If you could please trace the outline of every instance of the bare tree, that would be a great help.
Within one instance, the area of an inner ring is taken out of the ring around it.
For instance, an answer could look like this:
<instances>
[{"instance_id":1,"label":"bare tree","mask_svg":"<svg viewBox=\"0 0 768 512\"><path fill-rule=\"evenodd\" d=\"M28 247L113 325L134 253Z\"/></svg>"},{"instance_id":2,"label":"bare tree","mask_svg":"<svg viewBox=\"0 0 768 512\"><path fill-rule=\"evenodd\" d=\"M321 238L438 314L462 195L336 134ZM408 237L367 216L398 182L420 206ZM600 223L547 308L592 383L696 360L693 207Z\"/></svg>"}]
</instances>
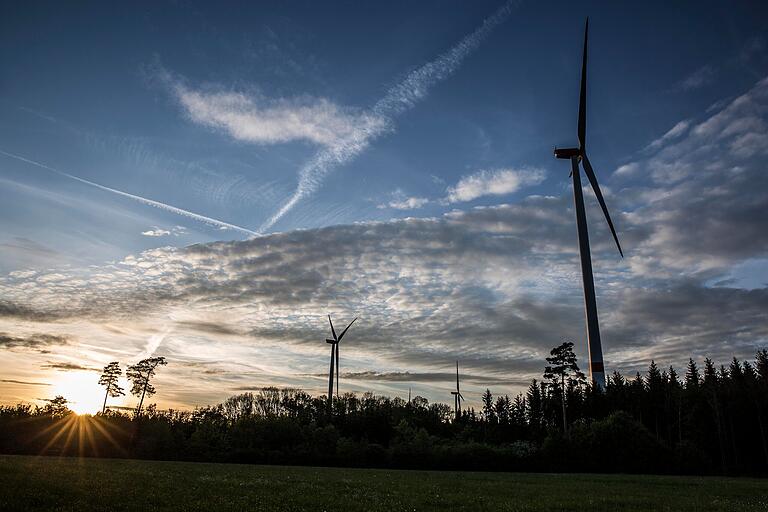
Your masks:
<instances>
[{"instance_id":1,"label":"bare tree","mask_svg":"<svg viewBox=\"0 0 768 512\"><path fill-rule=\"evenodd\" d=\"M125 395L124 389L118 385L118 380L122 372L118 362L111 362L103 368L103 372L98 382L98 383L106 388L105 396L103 405L102 414L104 414L106 410L106 405L108 397L116 398Z\"/></svg>"},{"instance_id":2,"label":"bare tree","mask_svg":"<svg viewBox=\"0 0 768 512\"><path fill-rule=\"evenodd\" d=\"M131 394L135 396L140 396L140 400L136 410L136 416L141 415L141 410L145 396L150 396L156 393L156 390L150 382L158 365L168 365L164 357L151 357L140 361L136 364L128 367L126 374L127 378L132 382Z\"/></svg>"}]
</instances>

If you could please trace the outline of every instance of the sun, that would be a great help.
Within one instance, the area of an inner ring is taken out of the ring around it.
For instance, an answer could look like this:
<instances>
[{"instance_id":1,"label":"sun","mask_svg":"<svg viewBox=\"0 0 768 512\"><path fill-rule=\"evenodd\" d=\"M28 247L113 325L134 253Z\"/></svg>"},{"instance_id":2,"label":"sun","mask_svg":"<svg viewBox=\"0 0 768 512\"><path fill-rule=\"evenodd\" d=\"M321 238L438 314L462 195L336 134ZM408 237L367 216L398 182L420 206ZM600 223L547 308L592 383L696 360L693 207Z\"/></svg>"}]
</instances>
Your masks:
<instances>
[{"instance_id":1,"label":"sun","mask_svg":"<svg viewBox=\"0 0 768 512\"><path fill-rule=\"evenodd\" d=\"M69 401L68 406L71 410L80 415L85 414L94 414L101 411L103 403L104 393L104 389L98 385L98 376L92 372L77 371L75 372L69 372L59 377L53 385L52 392L53 396L61 395Z\"/></svg>"}]
</instances>

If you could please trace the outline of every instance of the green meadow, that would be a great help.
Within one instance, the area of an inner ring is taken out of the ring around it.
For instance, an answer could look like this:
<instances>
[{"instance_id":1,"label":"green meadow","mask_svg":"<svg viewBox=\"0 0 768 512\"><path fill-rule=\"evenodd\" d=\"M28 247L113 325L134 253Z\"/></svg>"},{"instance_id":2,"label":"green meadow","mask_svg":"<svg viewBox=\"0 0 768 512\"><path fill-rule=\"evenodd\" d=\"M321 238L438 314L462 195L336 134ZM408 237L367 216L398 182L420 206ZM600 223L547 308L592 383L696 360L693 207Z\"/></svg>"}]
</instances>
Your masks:
<instances>
[{"instance_id":1,"label":"green meadow","mask_svg":"<svg viewBox=\"0 0 768 512\"><path fill-rule=\"evenodd\" d=\"M102 459L17 456L0 456L0 509L26 511L75 511L92 510L143 511L147 510L230 511L314 510L405 511L503 510L510 511L653 511L768 511L768 480L739 478L574 474L451 472L268 466Z\"/></svg>"}]
</instances>

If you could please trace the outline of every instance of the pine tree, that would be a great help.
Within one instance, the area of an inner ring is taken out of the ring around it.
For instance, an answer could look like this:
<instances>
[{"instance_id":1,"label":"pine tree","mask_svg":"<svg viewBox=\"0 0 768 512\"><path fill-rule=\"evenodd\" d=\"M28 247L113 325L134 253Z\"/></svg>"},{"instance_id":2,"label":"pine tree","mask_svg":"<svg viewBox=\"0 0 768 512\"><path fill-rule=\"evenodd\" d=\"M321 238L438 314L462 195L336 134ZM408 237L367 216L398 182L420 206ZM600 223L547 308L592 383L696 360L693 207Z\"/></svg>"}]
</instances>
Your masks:
<instances>
[{"instance_id":1,"label":"pine tree","mask_svg":"<svg viewBox=\"0 0 768 512\"><path fill-rule=\"evenodd\" d=\"M668 374L668 383L667 387L668 391L668 395L669 410L672 414L674 418L674 423L676 426L677 440L679 443L682 439L682 388L677 373L671 365ZM671 431L673 425L668 420L668 438L671 442L672 438Z\"/></svg>"},{"instance_id":2,"label":"pine tree","mask_svg":"<svg viewBox=\"0 0 768 512\"><path fill-rule=\"evenodd\" d=\"M119 362L111 362L103 368L103 372L99 379L98 383L106 388L102 412L103 415L106 410L106 405L108 397L116 398L125 395L124 389L118 385L118 380L122 373Z\"/></svg>"},{"instance_id":3,"label":"pine tree","mask_svg":"<svg viewBox=\"0 0 768 512\"><path fill-rule=\"evenodd\" d=\"M136 410L136 416L140 416L142 406L145 396L151 396L156 393L156 390L150 382L158 365L168 365L164 357L152 357L140 361L136 364L128 367L126 375L132 383L131 393L135 396L140 396L140 400Z\"/></svg>"},{"instance_id":4,"label":"pine tree","mask_svg":"<svg viewBox=\"0 0 768 512\"><path fill-rule=\"evenodd\" d=\"M542 427L543 419L543 403L542 394L538 383L536 379L533 379L526 396L527 414L528 423L534 430L538 430Z\"/></svg>"},{"instance_id":5,"label":"pine tree","mask_svg":"<svg viewBox=\"0 0 768 512\"><path fill-rule=\"evenodd\" d=\"M508 396L499 396L496 400L494 407L495 416L500 424L508 424L510 419L510 402Z\"/></svg>"},{"instance_id":6,"label":"pine tree","mask_svg":"<svg viewBox=\"0 0 768 512\"><path fill-rule=\"evenodd\" d=\"M653 421L654 431L657 438L659 438L660 422L660 409L664 401L664 391L666 376L662 374L654 360L651 360L646 377L647 399L647 406L650 411Z\"/></svg>"},{"instance_id":7,"label":"pine tree","mask_svg":"<svg viewBox=\"0 0 768 512\"><path fill-rule=\"evenodd\" d=\"M756 357L756 369L758 374L760 378L764 384L768 385L768 349L762 349L757 352Z\"/></svg>"},{"instance_id":8,"label":"pine tree","mask_svg":"<svg viewBox=\"0 0 768 512\"><path fill-rule=\"evenodd\" d=\"M766 397L766 387L761 380L757 367L761 364L760 362L761 352L765 353L765 349L757 353L756 360L756 366L754 366L747 361L744 362L743 372L746 383L747 393L752 404L753 404L758 428L758 433L766 467L768 467L768 441L766 438L764 419L763 420Z\"/></svg>"},{"instance_id":9,"label":"pine tree","mask_svg":"<svg viewBox=\"0 0 768 512\"><path fill-rule=\"evenodd\" d=\"M526 400L520 392L515 398L512 407L512 412L511 417L514 424L518 426L522 426L526 425Z\"/></svg>"},{"instance_id":10,"label":"pine tree","mask_svg":"<svg viewBox=\"0 0 768 512\"><path fill-rule=\"evenodd\" d=\"M712 360L706 357L703 378L702 389L713 415L713 420L715 424L717 433L721 462L721 467L724 472L726 468L726 462L725 445L723 433L723 427L720 403L719 390L720 379L716 369Z\"/></svg>"},{"instance_id":11,"label":"pine tree","mask_svg":"<svg viewBox=\"0 0 768 512\"><path fill-rule=\"evenodd\" d=\"M545 358L549 365L545 369L544 374L544 378L549 380L551 388L560 398L562 409L563 432L567 435L568 430L567 426L566 407L566 384L570 387L575 387L577 383L583 383L586 379L585 375L581 372L578 366L576 357L573 351L573 342L565 342L551 350L550 357Z\"/></svg>"},{"instance_id":12,"label":"pine tree","mask_svg":"<svg viewBox=\"0 0 768 512\"><path fill-rule=\"evenodd\" d=\"M493 422L495 418L493 398L492 394L488 388L482 395L483 409L483 415L487 423Z\"/></svg>"},{"instance_id":13,"label":"pine tree","mask_svg":"<svg viewBox=\"0 0 768 512\"><path fill-rule=\"evenodd\" d=\"M685 376L685 384L686 390L698 390L701 382L701 378L696 364L694 360L690 357L688 364Z\"/></svg>"}]
</instances>

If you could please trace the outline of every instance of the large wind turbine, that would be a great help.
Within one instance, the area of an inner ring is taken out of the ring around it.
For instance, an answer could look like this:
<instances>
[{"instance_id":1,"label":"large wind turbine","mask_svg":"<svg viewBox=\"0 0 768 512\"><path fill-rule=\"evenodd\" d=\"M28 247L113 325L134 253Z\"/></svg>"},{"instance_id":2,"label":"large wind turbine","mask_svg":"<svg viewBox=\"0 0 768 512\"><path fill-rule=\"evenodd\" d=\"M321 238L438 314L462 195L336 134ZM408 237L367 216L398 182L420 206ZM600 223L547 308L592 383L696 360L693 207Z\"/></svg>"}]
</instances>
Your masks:
<instances>
[{"instance_id":1,"label":"large wind turbine","mask_svg":"<svg viewBox=\"0 0 768 512\"><path fill-rule=\"evenodd\" d=\"M575 209L577 224L585 303L590 376L595 385L601 389L605 388L605 376L593 277L588 231L581 182L579 163L581 163L604 214L618 249L623 258L623 253L614 227L594 172L586 153L586 98L588 19L585 28L578 117L578 148L555 149L554 153L557 159L571 159Z\"/></svg>"},{"instance_id":2,"label":"large wind turbine","mask_svg":"<svg viewBox=\"0 0 768 512\"><path fill-rule=\"evenodd\" d=\"M456 362L456 390L451 392L455 399L455 415L456 419L459 419L461 411L461 401L465 399L460 392L459 377L459 365L457 360Z\"/></svg>"},{"instance_id":3,"label":"large wind turbine","mask_svg":"<svg viewBox=\"0 0 768 512\"><path fill-rule=\"evenodd\" d=\"M336 383L336 393L338 397L339 381L338 371L339 365L339 356L338 345L347 331L357 319L357 317L353 319L338 337L334 329L330 315L328 317L333 339L326 339L327 343L331 344L330 372L329 373L329 389L328 396L329 404L332 404L334 375L334 362L335 360Z\"/></svg>"}]
</instances>

